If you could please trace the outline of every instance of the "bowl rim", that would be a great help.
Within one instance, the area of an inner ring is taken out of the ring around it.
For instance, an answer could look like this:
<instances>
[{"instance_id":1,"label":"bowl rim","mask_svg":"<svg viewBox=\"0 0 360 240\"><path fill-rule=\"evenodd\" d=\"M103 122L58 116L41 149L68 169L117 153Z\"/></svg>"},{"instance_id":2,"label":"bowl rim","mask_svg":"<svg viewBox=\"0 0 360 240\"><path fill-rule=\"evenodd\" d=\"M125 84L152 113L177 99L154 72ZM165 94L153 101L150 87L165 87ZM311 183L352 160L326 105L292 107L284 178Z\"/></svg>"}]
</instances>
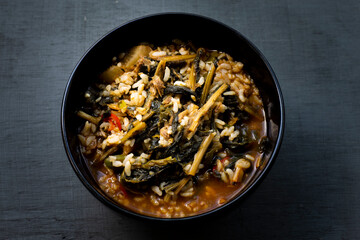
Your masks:
<instances>
[{"instance_id":1,"label":"bowl rim","mask_svg":"<svg viewBox=\"0 0 360 240\"><path fill-rule=\"evenodd\" d=\"M107 206L119 212L120 211L143 219L163 221L181 221L200 218L217 213L225 208L226 208L248 195L247 193L251 191L261 183L268 173L278 155L284 135L285 125L285 108L283 95L277 77L270 64L263 54L250 40L237 30L217 20L209 17L193 13L179 12L161 12L163 13L158 13L146 15L128 21L116 27L104 34L96 41L91 45L81 57L73 69L66 84L62 100L60 117L62 138L67 157L74 171L85 187L99 200ZM65 119L65 106L66 106L69 94L69 90L72 84L74 76L79 66L87 55L96 47L96 45L119 29L134 22L155 17L165 17L166 15L186 17L193 17L205 20L219 25L231 31L238 37L243 39L254 52L258 55L265 65L271 76L276 88L277 96L279 103L280 114L279 131L274 148L265 167L258 176L245 190L228 202L220 206L206 212L181 218L164 218L149 216L134 212L123 207L116 203L105 198L103 194L99 193L97 189L93 185L88 182L81 172L75 161L70 148L67 138Z\"/></svg>"}]
</instances>

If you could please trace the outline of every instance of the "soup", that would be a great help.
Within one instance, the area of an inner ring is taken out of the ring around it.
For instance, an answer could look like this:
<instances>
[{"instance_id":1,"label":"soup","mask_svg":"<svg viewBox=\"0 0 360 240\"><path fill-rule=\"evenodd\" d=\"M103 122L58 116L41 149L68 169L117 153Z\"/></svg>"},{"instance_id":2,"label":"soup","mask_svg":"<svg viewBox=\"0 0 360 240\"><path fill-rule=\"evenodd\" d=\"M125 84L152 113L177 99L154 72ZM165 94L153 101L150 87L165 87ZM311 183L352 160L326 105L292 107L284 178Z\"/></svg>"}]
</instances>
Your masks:
<instances>
[{"instance_id":1,"label":"soup","mask_svg":"<svg viewBox=\"0 0 360 240\"><path fill-rule=\"evenodd\" d=\"M263 105L258 89L249 75L244 71L242 63L234 60L229 54L220 51L201 48L195 48L192 44L174 40L171 44L164 46L155 46L148 44L139 45L113 58L113 64L100 75L98 81L85 92L83 106L78 112L78 116L84 119L84 125L78 135L81 151L88 162L88 165L102 190L117 203L133 212L154 217L167 218L180 218L204 213L226 203L242 191L259 167L263 154L263 147L267 140L265 118Z\"/></svg>"}]
</instances>

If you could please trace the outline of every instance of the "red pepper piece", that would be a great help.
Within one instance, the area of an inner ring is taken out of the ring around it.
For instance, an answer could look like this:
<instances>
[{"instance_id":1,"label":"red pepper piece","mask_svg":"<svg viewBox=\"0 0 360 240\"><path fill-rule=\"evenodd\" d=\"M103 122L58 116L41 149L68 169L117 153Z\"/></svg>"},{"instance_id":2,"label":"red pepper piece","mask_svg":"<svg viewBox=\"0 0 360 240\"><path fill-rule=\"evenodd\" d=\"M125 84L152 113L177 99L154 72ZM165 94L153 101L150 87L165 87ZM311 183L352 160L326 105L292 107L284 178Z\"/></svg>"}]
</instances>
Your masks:
<instances>
[{"instance_id":1,"label":"red pepper piece","mask_svg":"<svg viewBox=\"0 0 360 240\"><path fill-rule=\"evenodd\" d=\"M112 114L107 118L106 118L103 120L110 123L110 126L108 130L110 131L116 128L117 126L120 132L122 128L120 120L114 113L110 113Z\"/></svg>"},{"instance_id":2,"label":"red pepper piece","mask_svg":"<svg viewBox=\"0 0 360 240\"><path fill-rule=\"evenodd\" d=\"M122 129L122 128L120 120L115 114L111 113L111 117L112 119L115 123L119 130L120 132Z\"/></svg>"}]
</instances>

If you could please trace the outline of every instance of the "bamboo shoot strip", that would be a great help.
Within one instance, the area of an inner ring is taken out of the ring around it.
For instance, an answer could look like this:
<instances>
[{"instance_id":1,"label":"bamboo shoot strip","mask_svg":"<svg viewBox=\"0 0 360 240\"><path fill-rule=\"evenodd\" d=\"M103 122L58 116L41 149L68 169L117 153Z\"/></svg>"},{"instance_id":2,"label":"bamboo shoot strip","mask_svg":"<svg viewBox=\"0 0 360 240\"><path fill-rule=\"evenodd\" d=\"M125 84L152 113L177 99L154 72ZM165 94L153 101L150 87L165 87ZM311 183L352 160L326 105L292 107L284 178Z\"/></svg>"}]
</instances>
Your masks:
<instances>
[{"instance_id":1,"label":"bamboo shoot strip","mask_svg":"<svg viewBox=\"0 0 360 240\"><path fill-rule=\"evenodd\" d=\"M145 129L146 127L146 123L144 122L138 122L132 129L128 131L120 141L119 144L123 144L124 143L130 138L134 136L137 131L140 131Z\"/></svg>"},{"instance_id":2,"label":"bamboo shoot strip","mask_svg":"<svg viewBox=\"0 0 360 240\"><path fill-rule=\"evenodd\" d=\"M193 62L191 69L191 71L189 77L189 87L193 92L195 89L195 85L196 81L195 76L195 65Z\"/></svg>"},{"instance_id":3,"label":"bamboo shoot strip","mask_svg":"<svg viewBox=\"0 0 360 240\"><path fill-rule=\"evenodd\" d=\"M208 100L198 111L197 115L195 116L193 121L190 126L189 129L190 132L195 132L199 124L200 120L200 118L206 114L216 101L219 96L228 88L228 86L225 82Z\"/></svg>"},{"instance_id":4,"label":"bamboo shoot strip","mask_svg":"<svg viewBox=\"0 0 360 240\"><path fill-rule=\"evenodd\" d=\"M197 153L195 154L193 163L192 164L188 174L192 176L194 176L196 173L203 157L204 156L206 151L213 139L216 134L215 132L211 132L207 137L205 137L201 144Z\"/></svg>"},{"instance_id":5,"label":"bamboo shoot strip","mask_svg":"<svg viewBox=\"0 0 360 240\"><path fill-rule=\"evenodd\" d=\"M179 184L174 193L176 196L186 184L189 180L190 178L190 176L189 176L187 177L186 177L181 180L180 180Z\"/></svg>"},{"instance_id":6,"label":"bamboo shoot strip","mask_svg":"<svg viewBox=\"0 0 360 240\"><path fill-rule=\"evenodd\" d=\"M205 103L207 96L209 92L213 77L216 69L216 66L213 62L210 70L206 78L205 84L203 90L201 97L201 99L200 101L202 106Z\"/></svg>"},{"instance_id":7,"label":"bamboo shoot strip","mask_svg":"<svg viewBox=\"0 0 360 240\"><path fill-rule=\"evenodd\" d=\"M169 56L161 57L160 59L161 61L170 62L175 62L180 61L191 60L195 58L196 56L196 54L191 54L193 55L181 55Z\"/></svg>"},{"instance_id":8,"label":"bamboo shoot strip","mask_svg":"<svg viewBox=\"0 0 360 240\"><path fill-rule=\"evenodd\" d=\"M77 114L80 117L96 125L100 122L101 118L99 117L95 117L88 114L82 111L78 111Z\"/></svg>"},{"instance_id":9,"label":"bamboo shoot strip","mask_svg":"<svg viewBox=\"0 0 360 240\"><path fill-rule=\"evenodd\" d=\"M160 72L164 71L162 70L165 69L166 61L162 60L161 60L158 65L154 75L154 77L156 76L160 77ZM162 77L161 78L162 80Z\"/></svg>"},{"instance_id":10,"label":"bamboo shoot strip","mask_svg":"<svg viewBox=\"0 0 360 240\"><path fill-rule=\"evenodd\" d=\"M117 148L119 147L115 146L109 149L105 152L97 159L95 159L95 162L103 162L105 158L106 158L111 154L117 151L119 149Z\"/></svg>"},{"instance_id":11,"label":"bamboo shoot strip","mask_svg":"<svg viewBox=\"0 0 360 240\"><path fill-rule=\"evenodd\" d=\"M199 77L200 70L199 68L200 58L203 53L204 53L204 49L201 48L197 50L197 53L192 64L191 70L189 78L189 86L192 91L195 91L196 87L196 83Z\"/></svg>"}]
</instances>

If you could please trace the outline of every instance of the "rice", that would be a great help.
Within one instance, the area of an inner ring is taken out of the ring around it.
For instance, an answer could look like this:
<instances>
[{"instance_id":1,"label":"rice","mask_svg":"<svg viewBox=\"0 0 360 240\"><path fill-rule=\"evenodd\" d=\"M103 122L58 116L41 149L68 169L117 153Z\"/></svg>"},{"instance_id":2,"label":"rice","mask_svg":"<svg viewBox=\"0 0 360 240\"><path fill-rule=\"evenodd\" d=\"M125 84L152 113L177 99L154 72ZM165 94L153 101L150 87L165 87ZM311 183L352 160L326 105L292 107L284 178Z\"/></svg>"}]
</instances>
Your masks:
<instances>
[{"instance_id":1,"label":"rice","mask_svg":"<svg viewBox=\"0 0 360 240\"><path fill-rule=\"evenodd\" d=\"M162 196L163 192L160 190L159 186L152 186L151 188L153 192L155 192L158 196Z\"/></svg>"},{"instance_id":2,"label":"rice","mask_svg":"<svg viewBox=\"0 0 360 240\"><path fill-rule=\"evenodd\" d=\"M231 65L227 63L223 63L218 66L218 70L224 69L229 70L231 69Z\"/></svg>"},{"instance_id":3,"label":"rice","mask_svg":"<svg viewBox=\"0 0 360 240\"><path fill-rule=\"evenodd\" d=\"M250 167L251 166L250 162L242 158L238 160L235 164L236 167L238 167L246 169Z\"/></svg>"},{"instance_id":4,"label":"rice","mask_svg":"<svg viewBox=\"0 0 360 240\"><path fill-rule=\"evenodd\" d=\"M122 162L120 161L115 161L112 163L114 167L119 167L123 166Z\"/></svg>"},{"instance_id":5,"label":"rice","mask_svg":"<svg viewBox=\"0 0 360 240\"><path fill-rule=\"evenodd\" d=\"M235 129L234 126L230 126L232 127L225 127L224 131L223 129L222 132L220 134L221 137L225 136L229 136L233 133Z\"/></svg>"},{"instance_id":6,"label":"rice","mask_svg":"<svg viewBox=\"0 0 360 240\"><path fill-rule=\"evenodd\" d=\"M246 154L245 157L250 160L253 161L255 160L255 158L249 154Z\"/></svg>"},{"instance_id":7,"label":"rice","mask_svg":"<svg viewBox=\"0 0 360 240\"><path fill-rule=\"evenodd\" d=\"M232 132L229 137L229 140L232 141L241 133L237 130L236 130Z\"/></svg>"},{"instance_id":8,"label":"rice","mask_svg":"<svg viewBox=\"0 0 360 240\"><path fill-rule=\"evenodd\" d=\"M159 141L159 145L163 147L167 147L168 146L172 143L172 139L168 139L168 141L165 137L164 139L164 136L160 135Z\"/></svg>"},{"instance_id":9,"label":"rice","mask_svg":"<svg viewBox=\"0 0 360 240\"><path fill-rule=\"evenodd\" d=\"M159 57L166 56L167 52L166 54L166 51L155 51L150 54L154 57Z\"/></svg>"},{"instance_id":10,"label":"rice","mask_svg":"<svg viewBox=\"0 0 360 240\"><path fill-rule=\"evenodd\" d=\"M226 123L223 121L217 118L213 121L215 121L217 123L221 125L225 125Z\"/></svg>"},{"instance_id":11,"label":"rice","mask_svg":"<svg viewBox=\"0 0 360 240\"><path fill-rule=\"evenodd\" d=\"M226 91L228 92L225 92L222 94L226 96L231 95L236 95L235 91Z\"/></svg>"},{"instance_id":12,"label":"rice","mask_svg":"<svg viewBox=\"0 0 360 240\"><path fill-rule=\"evenodd\" d=\"M120 81L120 82L125 84L128 85L132 85L134 82L135 81L132 76L133 74L130 72L131 73L128 72L124 73L122 76L121 74Z\"/></svg>"},{"instance_id":13,"label":"rice","mask_svg":"<svg viewBox=\"0 0 360 240\"><path fill-rule=\"evenodd\" d=\"M186 71L187 71L189 67L187 66L184 67L180 69L180 74L184 75L182 74L186 73Z\"/></svg>"},{"instance_id":14,"label":"rice","mask_svg":"<svg viewBox=\"0 0 360 240\"><path fill-rule=\"evenodd\" d=\"M130 176L131 174L131 165L130 161L125 161L124 159L125 164L124 171L126 175L126 176Z\"/></svg>"},{"instance_id":15,"label":"rice","mask_svg":"<svg viewBox=\"0 0 360 240\"><path fill-rule=\"evenodd\" d=\"M187 84L185 82L179 81L175 81L174 84L174 86L178 86L187 87Z\"/></svg>"},{"instance_id":16,"label":"rice","mask_svg":"<svg viewBox=\"0 0 360 240\"><path fill-rule=\"evenodd\" d=\"M199 81L198 82L198 83L201 87L204 83L205 81L205 78L204 77L200 77Z\"/></svg>"},{"instance_id":17,"label":"rice","mask_svg":"<svg viewBox=\"0 0 360 240\"><path fill-rule=\"evenodd\" d=\"M136 117L137 120L140 121L142 120L142 115L141 114L137 114Z\"/></svg>"},{"instance_id":18,"label":"rice","mask_svg":"<svg viewBox=\"0 0 360 240\"><path fill-rule=\"evenodd\" d=\"M130 96L130 105L141 106L143 105L145 101L145 97L141 94L138 93L140 92L134 91L133 91Z\"/></svg>"},{"instance_id":19,"label":"rice","mask_svg":"<svg viewBox=\"0 0 360 240\"><path fill-rule=\"evenodd\" d=\"M119 144L120 140L121 140L123 135L124 135L123 131L120 132L111 134L102 142L102 147L104 150L107 146Z\"/></svg>"},{"instance_id":20,"label":"rice","mask_svg":"<svg viewBox=\"0 0 360 240\"><path fill-rule=\"evenodd\" d=\"M184 168L184 171L187 172L190 170L191 166L191 164L187 164Z\"/></svg>"},{"instance_id":21,"label":"rice","mask_svg":"<svg viewBox=\"0 0 360 240\"><path fill-rule=\"evenodd\" d=\"M133 147L135 142L135 139L133 139L125 141L124 145L126 146Z\"/></svg>"},{"instance_id":22,"label":"rice","mask_svg":"<svg viewBox=\"0 0 360 240\"><path fill-rule=\"evenodd\" d=\"M183 117L183 118L180 123L181 126L186 126L187 125L189 121L189 117L187 116Z\"/></svg>"},{"instance_id":23,"label":"rice","mask_svg":"<svg viewBox=\"0 0 360 240\"><path fill-rule=\"evenodd\" d=\"M142 80L140 80L138 81L132 85L132 88L137 88L142 84L145 82Z\"/></svg>"},{"instance_id":24,"label":"rice","mask_svg":"<svg viewBox=\"0 0 360 240\"><path fill-rule=\"evenodd\" d=\"M173 105L173 112L176 113L178 112L181 107L180 99L177 97L173 98L172 97L171 101Z\"/></svg>"},{"instance_id":25,"label":"rice","mask_svg":"<svg viewBox=\"0 0 360 240\"><path fill-rule=\"evenodd\" d=\"M141 157L145 159L149 159L150 157L150 155L149 154L141 153L140 157Z\"/></svg>"},{"instance_id":26,"label":"rice","mask_svg":"<svg viewBox=\"0 0 360 240\"><path fill-rule=\"evenodd\" d=\"M227 170L226 168L226 172L229 178L229 179L233 179L234 174L233 169L232 171L229 167Z\"/></svg>"},{"instance_id":27,"label":"rice","mask_svg":"<svg viewBox=\"0 0 360 240\"><path fill-rule=\"evenodd\" d=\"M127 131L130 124L130 122L128 118L126 117L122 118L123 120L122 124L122 128Z\"/></svg>"},{"instance_id":28,"label":"rice","mask_svg":"<svg viewBox=\"0 0 360 240\"><path fill-rule=\"evenodd\" d=\"M228 183L229 181L227 174L225 172L221 172L221 179L223 182Z\"/></svg>"},{"instance_id":29,"label":"rice","mask_svg":"<svg viewBox=\"0 0 360 240\"><path fill-rule=\"evenodd\" d=\"M144 74L145 73L140 73L139 75L142 80L144 84L147 84L149 79L148 75Z\"/></svg>"},{"instance_id":30,"label":"rice","mask_svg":"<svg viewBox=\"0 0 360 240\"><path fill-rule=\"evenodd\" d=\"M244 95L244 89L240 89L239 92L239 98L243 103L244 101L245 103L246 99Z\"/></svg>"},{"instance_id":31,"label":"rice","mask_svg":"<svg viewBox=\"0 0 360 240\"><path fill-rule=\"evenodd\" d=\"M170 76L170 70L167 66L165 69L165 71L163 81L165 81L165 82L169 80Z\"/></svg>"},{"instance_id":32,"label":"rice","mask_svg":"<svg viewBox=\"0 0 360 240\"><path fill-rule=\"evenodd\" d=\"M181 55L185 55L189 54L189 51L188 50L184 48L181 48L180 47L179 52Z\"/></svg>"},{"instance_id":33,"label":"rice","mask_svg":"<svg viewBox=\"0 0 360 240\"><path fill-rule=\"evenodd\" d=\"M199 67L200 69L204 69L205 67L205 62L201 60L199 62Z\"/></svg>"}]
</instances>

